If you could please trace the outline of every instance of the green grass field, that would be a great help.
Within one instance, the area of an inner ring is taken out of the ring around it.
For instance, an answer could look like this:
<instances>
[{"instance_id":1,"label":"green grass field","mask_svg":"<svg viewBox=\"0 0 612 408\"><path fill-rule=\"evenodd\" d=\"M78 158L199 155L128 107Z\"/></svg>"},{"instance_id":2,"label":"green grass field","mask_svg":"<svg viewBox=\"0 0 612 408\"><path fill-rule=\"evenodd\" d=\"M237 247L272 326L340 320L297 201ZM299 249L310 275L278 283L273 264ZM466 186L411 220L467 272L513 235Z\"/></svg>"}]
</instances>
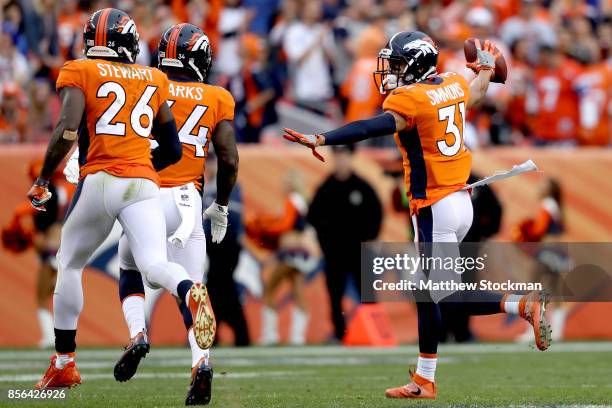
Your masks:
<instances>
[{"instance_id":1,"label":"green grass field","mask_svg":"<svg viewBox=\"0 0 612 408\"><path fill-rule=\"evenodd\" d=\"M437 378L439 389L437 401L401 401L384 399L385 387L398 385L407 382L407 366L415 362L416 347L410 346L390 349L325 347L288 348L284 347L238 349L224 347L213 351L215 371L212 407L280 407L369 407L448 406L612 406L612 343L555 343L551 349L543 353L522 345L500 344L480 344L441 347ZM8 401L7 390L32 388L48 365L49 352L26 350L0 350L0 407L144 407L149 408L183 406L189 375L190 356L187 349L154 348L142 364L134 379L126 383L115 383L111 372L120 349L83 349L79 351L77 363L83 378L83 385L69 391L69 400L61 402Z\"/></svg>"}]
</instances>

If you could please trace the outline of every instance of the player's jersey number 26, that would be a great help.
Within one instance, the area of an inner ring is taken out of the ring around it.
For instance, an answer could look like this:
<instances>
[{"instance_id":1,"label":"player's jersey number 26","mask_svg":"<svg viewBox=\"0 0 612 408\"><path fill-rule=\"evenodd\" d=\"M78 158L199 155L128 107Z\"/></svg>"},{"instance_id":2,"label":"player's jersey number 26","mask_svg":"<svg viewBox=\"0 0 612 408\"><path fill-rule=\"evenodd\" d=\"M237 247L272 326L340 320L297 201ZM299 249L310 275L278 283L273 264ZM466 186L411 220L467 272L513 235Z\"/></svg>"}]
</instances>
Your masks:
<instances>
[{"instance_id":1,"label":"player's jersey number 26","mask_svg":"<svg viewBox=\"0 0 612 408\"><path fill-rule=\"evenodd\" d=\"M438 111L438 117L439 121L445 123L445 138L437 141L437 146L441 154L450 157L456 155L460 150L463 144L463 132L465 128L465 102L459 102L459 103L440 108ZM455 120L457 110L459 110L461 124L461 130ZM448 144L447 135L452 135L454 140L453 140L452 144Z\"/></svg>"},{"instance_id":2,"label":"player's jersey number 26","mask_svg":"<svg viewBox=\"0 0 612 408\"><path fill-rule=\"evenodd\" d=\"M126 126L131 126L132 130L140 137L149 138L154 118L154 109L148 104L158 88L149 84L144 90L137 102L132 108L128 115L120 115L124 118L129 117L129 124L118 120L116 120L121 111L128 108L126 105L126 91L119 83L110 81L102 84L97 90L96 97L102 99L112 99L112 102L96 122L95 129L96 134L112 135L119 136L126 136Z\"/></svg>"}]
</instances>

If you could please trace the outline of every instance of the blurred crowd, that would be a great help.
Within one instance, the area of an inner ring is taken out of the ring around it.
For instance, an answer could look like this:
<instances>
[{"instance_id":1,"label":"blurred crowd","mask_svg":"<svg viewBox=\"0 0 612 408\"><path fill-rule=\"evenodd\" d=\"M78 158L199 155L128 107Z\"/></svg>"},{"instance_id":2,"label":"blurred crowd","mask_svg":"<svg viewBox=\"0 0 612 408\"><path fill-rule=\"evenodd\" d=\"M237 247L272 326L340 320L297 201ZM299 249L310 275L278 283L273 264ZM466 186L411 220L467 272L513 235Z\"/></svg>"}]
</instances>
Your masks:
<instances>
[{"instance_id":1,"label":"blurred crowd","mask_svg":"<svg viewBox=\"0 0 612 408\"><path fill-rule=\"evenodd\" d=\"M378 51L392 34L401 30L423 30L434 38L440 47L439 72L453 70L471 77L471 72L464 67L463 43L468 37L491 38L504 53L509 69L507 84L491 86L488 100L477 110L470 113L465 137L469 146L504 145L609 145L612 129L610 125L612 72L612 3L608 0L431 0L117 0L113 1L75 0L0 0L0 143L45 142L58 115L59 104L54 91L54 81L64 61L81 57L82 28L92 10L110 6L125 10L136 21L141 41L138 63L156 65L158 40L162 32L174 23L187 21L203 27L212 41L214 53L212 82L228 88L236 100L236 130L241 143L261 143L267 141L265 128L278 122L278 103L287 103L341 122L367 117L379 111L383 97L373 85L372 77Z\"/></svg>"}]
</instances>

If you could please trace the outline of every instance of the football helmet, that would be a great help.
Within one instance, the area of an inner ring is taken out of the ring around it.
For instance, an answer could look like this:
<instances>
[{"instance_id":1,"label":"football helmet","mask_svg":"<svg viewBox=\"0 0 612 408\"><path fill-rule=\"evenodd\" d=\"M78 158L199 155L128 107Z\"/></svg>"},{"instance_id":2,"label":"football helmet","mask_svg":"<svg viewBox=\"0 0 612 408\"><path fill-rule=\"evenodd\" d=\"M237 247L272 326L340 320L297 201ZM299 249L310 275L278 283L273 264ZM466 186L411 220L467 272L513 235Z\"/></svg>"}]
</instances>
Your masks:
<instances>
[{"instance_id":1,"label":"football helmet","mask_svg":"<svg viewBox=\"0 0 612 408\"><path fill-rule=\"evenodd\" d=\"M377 70L373 72L374 81L379 90L383 94L397 87L419 82L436 73L436 67L439 53L436 45L430 37L422 32L417 31L409 32L405 31L397 33L391 37L385 48L380 50L377 63Z\"/></svg>"},{"instance_id":2,"label":"football helmet","mask_svg":"<svg viewBox=\"0 0 612 408\"><path fill-rule=\"evenodd\" d=\"M84 54L87 58L96 58L125 60L131 63L134 63L139 52L139 35L136 28L135 22L124 12L120 10L112 8L104 8L93 13L85 25L83 34Z\"/></svg>"},{"instance_id":3,"label":"football helmet","mask_svg":"<svg viewBox=\"0 0 612 408\"><path fill-rule=\"evenodd\" d=\"M210 71L212 59L212 54L210 42L207 36L202 29L192 24L187 23L183 23L172 26L164 32L160 40L158 50L158 68L168 74L174 71L183 73L192 78L200 82L205 82Z\"/></svg>"}]
</instances>

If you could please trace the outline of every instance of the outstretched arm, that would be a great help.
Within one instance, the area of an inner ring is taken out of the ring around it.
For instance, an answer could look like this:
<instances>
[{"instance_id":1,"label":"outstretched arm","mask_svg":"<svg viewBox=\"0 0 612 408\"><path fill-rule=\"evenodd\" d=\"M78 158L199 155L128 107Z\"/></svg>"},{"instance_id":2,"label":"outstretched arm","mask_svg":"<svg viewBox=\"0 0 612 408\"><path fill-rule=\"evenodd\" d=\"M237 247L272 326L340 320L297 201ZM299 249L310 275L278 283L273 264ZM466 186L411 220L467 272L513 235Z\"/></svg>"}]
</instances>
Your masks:
<instances>
[{"instance_id":1,"label":"outstretched arm","mask_svg":"<svg viewBox=\"0 0 612 408\"><path fill-rule=\"evenodd\" d=\"M316 147L323 145L342 145L351 144L371 138L388 135L405 129L407 125L406 121L402 116L395 112L389 110L384 113L368 119L351 122L339 128L321 134L305 135L288 128L283 129L287 134L283 137L293 142L299 143L312 149L313 153L319 160L325 161L315 150Z\"/></svg>"},{"instance_id":2,"label":"outstretched arm","mask_svg":"<svg viewBox=\"0 0 612 408\"><path fill-rule=\"evenodd\" d=\"M45 204L52 196L48 189L49 181L62 161L71 149L77 137L77 133L81 122L85 106L85 98L81 89L77 87L65 87L60 90L60 96L62 103L60 117L58 122L54 130L48 147L45 156L43 165L39 176L31 188L28 193L28 197L31 201L32 206L38 210L45 211Z\"/></svg>"}]
</instances>

